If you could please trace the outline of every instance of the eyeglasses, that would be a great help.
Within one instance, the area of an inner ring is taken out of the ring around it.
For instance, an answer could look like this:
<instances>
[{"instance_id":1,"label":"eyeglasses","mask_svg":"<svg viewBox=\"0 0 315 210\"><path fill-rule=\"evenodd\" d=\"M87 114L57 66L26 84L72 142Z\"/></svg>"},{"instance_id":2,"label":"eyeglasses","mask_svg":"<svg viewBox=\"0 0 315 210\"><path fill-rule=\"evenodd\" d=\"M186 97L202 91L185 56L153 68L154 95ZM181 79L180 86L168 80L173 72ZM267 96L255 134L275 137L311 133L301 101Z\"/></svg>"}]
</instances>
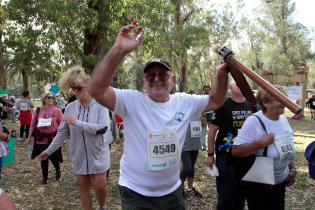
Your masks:
<instances>
[{"instance_id":1,"label":"eyeglasses","mask_svg":"<svg viewBox=\"0 0 315 210\"><path fill-rule=\"evenodd\" d=\"M80 91L84 88L86 87L82 87L78 86L79 87L72 87L70 88L74 91Z\"/></svg>"},{"instance_id":2,"label":"eyeglasses","mask_svg":"<svg viewBox=\"0 0 315 210\"><path fill-rule=\"evenodd\" d=\"M157 74L153 72L149 72L144 75L146 76L144 76L147 81L152 83L153 81L154 83L155 77L158 77L159 80L165 82L163 81L167 81L169 79L170 75L167 71L163 71L158 73Z\"/></svg>"},{"instance_id":3,"label":"eyeglasses","mask_svg":"<svg viewBox=\"0 0 315 210\"><path fill-rule=\"evenodd\" d=\"M55 97L51 96L47 96L44 98L51 100L55 100Z\"/></svg>"}]
</instances>

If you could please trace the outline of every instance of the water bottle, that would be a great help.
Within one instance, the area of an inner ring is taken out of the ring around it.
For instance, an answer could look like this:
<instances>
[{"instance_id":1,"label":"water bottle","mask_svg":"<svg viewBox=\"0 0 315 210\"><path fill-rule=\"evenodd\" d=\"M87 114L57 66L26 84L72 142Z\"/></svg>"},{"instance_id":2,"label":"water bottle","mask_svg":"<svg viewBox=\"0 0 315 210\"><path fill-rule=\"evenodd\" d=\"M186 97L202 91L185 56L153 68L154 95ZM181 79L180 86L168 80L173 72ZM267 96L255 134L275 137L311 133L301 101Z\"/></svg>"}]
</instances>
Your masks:
<instances>
[{"instance_id":1,"label":"water bottle","mask_svg":"<svg viewBox=\"0 0 315 210\"><path fill-rule=\"evenodd\" d=\"M31 158L32 150L32 146L31 145L27 145L27 153L29 158Z\"/></svg>"}]
</instances>

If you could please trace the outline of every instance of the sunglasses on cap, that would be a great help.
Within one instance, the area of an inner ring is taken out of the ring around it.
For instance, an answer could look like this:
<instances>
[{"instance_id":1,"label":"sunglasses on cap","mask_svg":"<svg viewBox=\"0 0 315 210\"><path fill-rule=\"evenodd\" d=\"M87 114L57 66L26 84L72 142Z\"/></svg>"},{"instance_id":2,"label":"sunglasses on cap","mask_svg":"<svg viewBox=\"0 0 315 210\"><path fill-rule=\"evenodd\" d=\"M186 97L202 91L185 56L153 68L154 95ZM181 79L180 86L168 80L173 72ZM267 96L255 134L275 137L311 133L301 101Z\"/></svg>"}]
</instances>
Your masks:
<instances>
[{"instance_id":1,"label":"sunglasses on cap","mask_svg":"<svg viewBox=\"0 0 315 210\"><path fill-rule=\"evenodd\" d=\"M77 86L76 88L75 86L70 88L74 91L80 91L84 88L86 87Z\"/></svg>"},{"instance_id":2,"label":"sunglasses on cap","mask_svg":"<svg viewBox=\"0 0 315 210\"><path fill-rule=\"evenodd\" d=\"M157 74L153 72L147 72L144 77L145 77L145 81L146 79L147 81L152 83L153 82L154 82L156 77L158 77L159 80L164 82L168 80L170 76L171 75L167 72L169 71L160 71L162 72L158 72Z\"/></svg>"},{"instance_id":3,"label":"sunglasses on cap","mask_svg":"<svg viewBox=\"0 0 315 210\"><path fill-rule=\"evenodd\" d=\"M44 98L49 99L55 100L55 97L53 96L47 96Z\"/></svg>"}]
</instances>

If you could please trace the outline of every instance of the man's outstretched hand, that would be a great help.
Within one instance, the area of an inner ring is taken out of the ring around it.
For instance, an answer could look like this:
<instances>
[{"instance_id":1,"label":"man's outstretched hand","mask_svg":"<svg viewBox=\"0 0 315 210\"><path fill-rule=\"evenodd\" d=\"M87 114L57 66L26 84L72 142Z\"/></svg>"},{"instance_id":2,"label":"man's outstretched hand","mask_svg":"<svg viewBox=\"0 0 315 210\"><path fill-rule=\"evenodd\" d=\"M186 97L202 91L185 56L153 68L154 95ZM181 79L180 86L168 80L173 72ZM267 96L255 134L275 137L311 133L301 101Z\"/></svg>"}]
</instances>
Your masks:
<instances>
[{"instance_id":1,"label":"man's outstretched hand","mask_svg":"<svg viewBox=\"0 0 315 210\"><path fill-rule=\"evenodd\" d=\"M137 21L133 21L128 25L124 26L121 28L119 33L116 39L115 43L113 47L121 50L126 54L134 50L143 42L144 38L142 34L141 35L142 28L137 25Z\"/></svg>"}]
</instances>

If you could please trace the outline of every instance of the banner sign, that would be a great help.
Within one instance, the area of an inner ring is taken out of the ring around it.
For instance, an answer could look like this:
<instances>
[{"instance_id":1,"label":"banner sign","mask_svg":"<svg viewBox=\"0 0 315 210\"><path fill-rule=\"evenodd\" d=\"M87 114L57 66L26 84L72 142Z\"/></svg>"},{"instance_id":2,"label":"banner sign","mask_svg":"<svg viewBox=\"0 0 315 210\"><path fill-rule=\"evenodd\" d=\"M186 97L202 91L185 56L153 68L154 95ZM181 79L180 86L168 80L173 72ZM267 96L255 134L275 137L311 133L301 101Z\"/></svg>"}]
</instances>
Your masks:
<instances>
[{"instance_id":1,"label":"banner sign","mask_svg":"<svg viewBox=\"0 0 315 210\"><path fill-rule=\"evenodd\" d=\"M288 86L287 89L288 97L292 100L299 100L303 98L302 91L302 86Z\"/></svg>"}]
</instances>

